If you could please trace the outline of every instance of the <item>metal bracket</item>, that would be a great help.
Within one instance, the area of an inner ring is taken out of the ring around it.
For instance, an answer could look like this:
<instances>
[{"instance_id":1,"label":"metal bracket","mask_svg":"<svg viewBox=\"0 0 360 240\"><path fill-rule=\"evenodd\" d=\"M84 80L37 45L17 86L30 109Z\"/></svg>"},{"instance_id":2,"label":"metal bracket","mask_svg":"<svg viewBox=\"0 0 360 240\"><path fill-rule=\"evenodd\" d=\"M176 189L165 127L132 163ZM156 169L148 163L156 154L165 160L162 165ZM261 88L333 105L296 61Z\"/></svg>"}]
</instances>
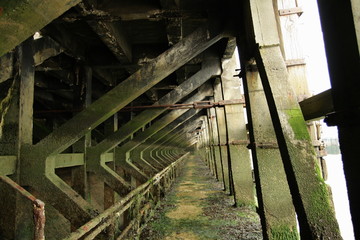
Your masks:
<instances>
[{"instance_id":1,"label":"metal bracket","mask_svg":"<svg viewBox=\"0 0 360 240\"><path fill-rule=\"evenodd\" d=\"M278 149L279 147L277 142L259 142L261 143L252 142L254 143L250 143L247 147L249 149L259 148L262 149Z\"/></svg>"},{"instance_id":2,"label":"metal bracket","mask_svg":"<svg viewBox=\"0 0 360 240\"><path fill-rule=\"evenodd\" d=\"M250 144L251 143L247 140L234 140L230 142L227 144L232 145L246 145L246 146Z\"/></svg>"}]
</instances>

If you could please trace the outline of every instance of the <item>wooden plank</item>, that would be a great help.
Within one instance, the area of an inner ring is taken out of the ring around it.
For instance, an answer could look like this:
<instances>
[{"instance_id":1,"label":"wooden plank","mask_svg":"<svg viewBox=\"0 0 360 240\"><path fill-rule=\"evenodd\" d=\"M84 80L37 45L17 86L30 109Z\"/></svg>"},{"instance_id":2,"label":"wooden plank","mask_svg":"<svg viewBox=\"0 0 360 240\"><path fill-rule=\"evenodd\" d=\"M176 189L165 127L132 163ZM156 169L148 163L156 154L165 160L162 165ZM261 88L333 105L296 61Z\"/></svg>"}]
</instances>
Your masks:
<instances>
[{"instance_id":1,"label":"wooden plank","mask_svg":"<svg viewBox=\"0 0 360 240\"><path fill-rule=\"evenodd\" d=\"M334 112L333 99L332 101L331 89L330 89L323 92L299 102L304 118L307 121L325 117L328 114Z\"/></svg>"},{"instance_id":2,"label":"wooden plank","mask_svg":"<svg viewBox=\"0 0 360 240\"><path fill-rule=\"evenodd\" d=\"M11 175L15 173L16 169L17 157L15 156L0 156L0 175Z\"/></svg>"},{"instance_id":3,"label":"wooden plank","mask_svg":"<svg viewBox=\"0 0 360 240\"><path fill-rule=\"evenodd\" d=\"M18 45L30 36L41 29L66 11L80 2L80 0L30 0L28 1L2 1L1 5L2 11L0 18L0 33L1 31L0 40L1 43L0 48L0 57Z\"/></svg>"},{"instance_id":4,"label":"wooden plank","mask_svg":"<svg viewBox=\"0 0 360 240\"><path fill-rule=\"evenodd\" d=\"M301 36L299 25L301 25L301 19L300 15L296 14L283 14L285 15L276 16L278 19L278 25L280 37L282 39L281 46L288 70L289 76L291 83L299 101L303 100L305 98L310 97L310 93L307 82L307 78L305 57L304 53L303 46L300 36ZM296 11L298 9L296 0L277 0L277 5L279 9L288 9Z\"/></svg>"},{"instance_id":5,"label":"wooden plank","mask_svg":"<svg viewBox=\"0 0 360 240\"><path fill-rule=\"evenodd\" d=\"M278 10L280 16L285 16L289 15L296 14L299 16L303 13L303 11L301 7L293 7L295 8L282 9Z\"/></svg>"}]
</instances>

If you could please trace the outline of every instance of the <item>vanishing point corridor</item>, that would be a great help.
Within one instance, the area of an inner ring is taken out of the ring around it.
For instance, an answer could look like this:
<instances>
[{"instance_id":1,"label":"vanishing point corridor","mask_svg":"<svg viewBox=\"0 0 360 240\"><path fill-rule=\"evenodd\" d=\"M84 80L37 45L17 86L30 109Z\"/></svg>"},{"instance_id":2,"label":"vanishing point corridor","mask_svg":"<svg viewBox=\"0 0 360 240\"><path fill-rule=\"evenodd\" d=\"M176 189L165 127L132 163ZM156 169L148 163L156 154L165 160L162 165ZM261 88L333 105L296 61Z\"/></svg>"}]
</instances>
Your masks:
<instances>
[{"instance_id":1,"label":"vanishing point corridor","mask_svg":"<svg viewBox=\"0 0 360 240\"><path fill-rule=\"evenodd\" d=\"M214 178L205 162L198 156L189 156L184 162L179 178L175 181L174 185L162 202L148 226L143 232L140 239L163 240L201 240L210 239L215 240L219 239L234 240L238 239L247 240L258 240L262 239L261 226L259 217L255 211L255 207L234 207L234 200L223 190L224 186Z\"/></svg>"},{"instance_id":2,"label":"vanishing point corridor","mask_svg":"<svg viewBox=\"0 0 360 240\"><path fill-rule=\"evenodd\" d=\"M360 133L360 0L0 0L0 240L122 240L231 239L254 240L344 240L338 222L331 189L327 182L326 146L322 134L321 125L337 127L343 167L339 171L344 173L355 239L360 240L360 169L358 137ZM301 30L307 10L303 2L316 1L326 57L331 88L314 95L309 88L308 77L310 66L304 48L305 41Z\"/></svg>"}]
</instances>

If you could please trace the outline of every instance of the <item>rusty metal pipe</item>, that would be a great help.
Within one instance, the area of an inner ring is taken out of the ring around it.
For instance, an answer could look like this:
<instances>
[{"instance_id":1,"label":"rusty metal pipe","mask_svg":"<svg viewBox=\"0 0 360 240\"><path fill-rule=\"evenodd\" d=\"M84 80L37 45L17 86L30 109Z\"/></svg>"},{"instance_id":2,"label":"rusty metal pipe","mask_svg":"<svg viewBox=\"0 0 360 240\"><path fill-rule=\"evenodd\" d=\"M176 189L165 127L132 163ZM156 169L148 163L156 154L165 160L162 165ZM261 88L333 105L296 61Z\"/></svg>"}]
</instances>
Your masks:
<instances>
[{"instance_id":1,"label":"rusty metal pipe","mask_svg":"<svg viewBox=\"0 0 360 240\"><path fill-rule=\"evenodd\" d=\"M7 176L0 176L0 180L6 183L7 184L19 193L24 197L29 200L33 203L33 213L35 229L34 234L34 240L45 240L45 235L44 231L45 227L45 204L30 193Z\"/></svg>"}]
</instances>

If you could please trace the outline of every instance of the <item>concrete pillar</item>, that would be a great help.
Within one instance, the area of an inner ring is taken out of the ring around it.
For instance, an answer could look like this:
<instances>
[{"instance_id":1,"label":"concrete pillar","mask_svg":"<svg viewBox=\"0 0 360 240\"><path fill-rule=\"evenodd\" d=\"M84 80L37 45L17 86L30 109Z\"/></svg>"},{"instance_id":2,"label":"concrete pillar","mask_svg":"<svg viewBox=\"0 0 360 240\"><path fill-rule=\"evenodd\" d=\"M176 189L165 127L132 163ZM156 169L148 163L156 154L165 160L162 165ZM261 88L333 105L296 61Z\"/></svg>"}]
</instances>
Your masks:
<instances>
[{"instance_id":1,"label":"concrete pillar","mask_svg":"<svg viewBox=\"0 0 360 240\"><path fill-rule=\"evenodd\" d=\"M218 107L215 109L216 115L218 132L219 142L219 146L224 177L224 188L227 193L232 194L233 194L233 192L230 179L230 171L228 155L227 140L227 130L226 125L225 112L223 107ZM214 98L215 102L217 102L223 100L222 90L221 83L219 78L218 77L215 81L214 86Z\"/></svg>"},{"instance_id":2,"label":"concrete pillar","mask_svg":"<svg viewBox=\"0 0 360 240\"><path fill-rule=\"evenodd\" d=\"M246 22L250 23L247 29L249 36L253 36L252 43L257 43L254 46L254 54L269 108L289 185L300 226L300 234L303 239L341 239L338 226L333 209L330 202L329 195L326 185L320 175L315 153L312 144L302 113L293 90L289 81L287 69L281 52L274 11L273 2L269 0L264 1L256 0L254 1L249 1L246 10L250 12L251 20Z\"/></svg>"},{"instance_id":3,"label":"concrete pillar","mask_svg":"<svg viewBox=\"0 0 360 240\"><path fill-rule=\"evenodd\" d=\"M216 175L218 180L220 181L224 181L223 167L222 164L220 151L219 140L218 132L217 121L216 115L215 108L210 108L209 111L209 120L211 125L213 142L212 146L213 150L214 157L215 161L216 169ZM214 98L210 98L210 101L214 101Z\"/></svg>"},{"instance_id":4,"label":"concrete pillar","mask_svg":"<svg viewBox=\"0 0 360 240\"><path fill-rule=\"evenodd\" d=\"M243 107L243 103L242 104L226 105L224 106L226 118L227 136L227 143L230 163L231 165L232 178L234 186L234 190L235 204L238 206L243 206L247 205L254 206L255 202L254 185L252 175L252 169L249 150L247 147L248 143L247 131ZM224 98L226 100L242 99L240 88L241 88L239 77L234 77L235 71L238 68L236 63L235 52L230 59L223 59L222 64L223 72L221 76L221 80Z\"/></svg>"},{"instance_id":5,"label":"concrete pillar","mask_svg":"<svg viewBox=\"0 0 360 240\"><path fill-rule=\"evenodd\" d=\"M251 112L250 134L254 134L250 145L252 149L254 165L254 171L257 178L257 194L261 219L264 239L298 239L296 216L285 172L271 119L264 92L259 75L256 69L252 71L250 65L246 74L245 88L248 92L247 110Z\"/></svg>"},{"instance_id":6,"label":"concrete pillar","mask_svg":"<svg viewBox=\"0 0 360 240\"><path fill-rule=\"evenodd\" d=\"M35 70L34 66L32 41L30 38L16 49L16 54L18 58L17 65L20 67L16 69L18 75L12 80L8 80L8 88L0 90L5 92L5 98L0 100L1 123L0 128L0 155L15 155L18 159L21 153L22 147L27 144L32 144L33 120L34 77ZM18 237L26 238L32 235L34 230L32 226L32 205L30 201L24 198L4 183L0 182L0 201L2 208L2 212L0 216L0 230L4 238L14 239ZM17 172L10 177L15 181L19 183L19 164L17 164Z\"/></svg>"}]
</instances>

